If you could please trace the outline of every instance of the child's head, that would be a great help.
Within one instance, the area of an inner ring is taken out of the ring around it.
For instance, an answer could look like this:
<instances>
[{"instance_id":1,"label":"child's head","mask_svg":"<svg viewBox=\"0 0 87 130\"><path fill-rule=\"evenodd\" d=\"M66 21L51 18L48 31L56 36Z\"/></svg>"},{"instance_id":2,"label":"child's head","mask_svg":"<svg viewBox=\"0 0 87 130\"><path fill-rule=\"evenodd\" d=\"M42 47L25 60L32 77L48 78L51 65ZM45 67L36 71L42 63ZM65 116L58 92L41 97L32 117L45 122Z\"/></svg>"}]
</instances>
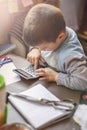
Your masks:
<instances>
[{"instance_id":1,"label":"child's head","mask_svg":"<svg viewBox=\"0 0 87 130\"><path fill-rule=\"evenodd\" d=\"M36 46L41 43L46 42L56 42L57 39L59 35L63 33L65 34L65 23L64 18L60 10L60 9L57 8L51 5L45 4L39 4L35 6L30 10L25 19L23 33L25 42L30 45L35 46Z\"/></svg>"}]
</instances>

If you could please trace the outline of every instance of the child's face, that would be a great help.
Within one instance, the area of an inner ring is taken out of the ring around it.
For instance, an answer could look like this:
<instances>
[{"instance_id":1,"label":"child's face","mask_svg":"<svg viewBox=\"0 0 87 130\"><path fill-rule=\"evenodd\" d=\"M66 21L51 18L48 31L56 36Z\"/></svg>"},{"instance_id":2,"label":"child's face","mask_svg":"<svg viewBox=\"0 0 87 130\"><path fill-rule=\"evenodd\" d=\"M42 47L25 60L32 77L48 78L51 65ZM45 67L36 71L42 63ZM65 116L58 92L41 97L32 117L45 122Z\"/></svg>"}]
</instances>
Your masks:
<instances>
[{"instance_id":1,"label":"child's face","mask_svg":"<svg viewBox=\"0 0 87 130\"><path fill-rule=\"evenodd\" d=\"M60 33L55 42L43 42L38 44L38 48L40 48L40 50L47 51L52 51L58 48L59 48L59 47L63 42L67 36L65 33Z\"/></svg>"},{"instance_id":2,"label":"child's face","mask_svg":"<svg viewBox=\"0 0 87 130\"><path fill-rule=\"evenodd\" d=\"M58 48L59 44L55 42L44 42L39 44L38 45L38 49L39 47L41 51L52 51Z\"/></svg>"}]
</instances>

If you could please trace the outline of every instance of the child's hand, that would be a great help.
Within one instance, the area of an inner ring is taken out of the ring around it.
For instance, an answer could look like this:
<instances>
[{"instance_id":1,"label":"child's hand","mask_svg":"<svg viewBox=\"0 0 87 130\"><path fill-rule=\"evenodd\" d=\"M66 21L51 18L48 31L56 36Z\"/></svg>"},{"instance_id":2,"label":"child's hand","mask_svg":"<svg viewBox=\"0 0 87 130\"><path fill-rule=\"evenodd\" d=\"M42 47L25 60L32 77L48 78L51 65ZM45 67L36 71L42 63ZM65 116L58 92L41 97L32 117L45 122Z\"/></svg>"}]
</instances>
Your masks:
<instances>
[{"instance_id":1,"label":"child's hand","mask_svg":"<svg viewBox=\"0 0 87 130\"><path fill-rule=\"evenodd\" d=\"M37 69L39 62L40 61L44 63L46 61L41 57L41 53L39 49L35 48L34 48L28 53L27 58L27 60L33 64L34 64L34 69Z\"/></svg>"},{"instance_id":2,"label":"child's hand","mask_svg":"<svg viewBox=\"0 0 87 130\"><path fill-rule=\"evenodd\" d=\"M36 70L36 75L38 76L42 76L38 79L41 80L54 81L56 81L58 73L58 72L55 71L49 68L41 68Z\"/></svg>"}]
</instances>

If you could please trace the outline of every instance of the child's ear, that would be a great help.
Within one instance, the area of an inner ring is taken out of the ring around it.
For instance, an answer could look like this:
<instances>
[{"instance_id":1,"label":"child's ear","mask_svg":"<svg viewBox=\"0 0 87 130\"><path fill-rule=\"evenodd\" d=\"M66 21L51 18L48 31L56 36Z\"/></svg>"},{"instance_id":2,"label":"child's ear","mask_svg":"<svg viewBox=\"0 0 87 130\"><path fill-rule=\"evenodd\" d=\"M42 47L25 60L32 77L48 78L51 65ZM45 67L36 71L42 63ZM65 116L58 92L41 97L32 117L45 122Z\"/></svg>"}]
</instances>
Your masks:
<instances>
[{"instance_id":1,"label":"child's ear","mask_svg":"<svg viewBox=\"0 0 87 130\"><path fill-rule=\"evenodd\" d=\"M58 39L61 41L65 39L65 34L66 33L62 32L58 35Z\"/></svg>"},{"instance_id":2,"label":"child's ear","mask_svg":"<svg viewBox=\"0 0 87 130\"><path fill-rule=\"evenodd\" d=\"M58 36L56 40L56 44L58 45L58 48L65 39L66 37L66 34L63 32L61 32Z\"/></svg>"}]
</instances>

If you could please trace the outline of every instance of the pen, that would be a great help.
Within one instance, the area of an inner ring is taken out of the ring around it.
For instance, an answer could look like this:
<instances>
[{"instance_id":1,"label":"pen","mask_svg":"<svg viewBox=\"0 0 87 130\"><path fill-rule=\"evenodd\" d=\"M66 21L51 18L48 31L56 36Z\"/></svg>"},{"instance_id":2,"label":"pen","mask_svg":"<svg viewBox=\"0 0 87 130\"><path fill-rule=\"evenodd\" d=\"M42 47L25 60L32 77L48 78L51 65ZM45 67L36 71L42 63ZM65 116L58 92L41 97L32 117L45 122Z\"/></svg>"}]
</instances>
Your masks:
<instances>
[{"instance_id":1,"label":"pen","mask_svg":"<svg viewBox=\"0 0 87 130\"><path fill-rule=\"evenodd\" d=\"M72 102L68 101L60 101L50 100L42 98L36 98L22 94L12 92L8 92L8 94L16 97L22 98L29 101L41 104L51 106L55 108L56 109L66 110L70 111L74 109L74 104Z\"/></svg>"}]
</instances>

